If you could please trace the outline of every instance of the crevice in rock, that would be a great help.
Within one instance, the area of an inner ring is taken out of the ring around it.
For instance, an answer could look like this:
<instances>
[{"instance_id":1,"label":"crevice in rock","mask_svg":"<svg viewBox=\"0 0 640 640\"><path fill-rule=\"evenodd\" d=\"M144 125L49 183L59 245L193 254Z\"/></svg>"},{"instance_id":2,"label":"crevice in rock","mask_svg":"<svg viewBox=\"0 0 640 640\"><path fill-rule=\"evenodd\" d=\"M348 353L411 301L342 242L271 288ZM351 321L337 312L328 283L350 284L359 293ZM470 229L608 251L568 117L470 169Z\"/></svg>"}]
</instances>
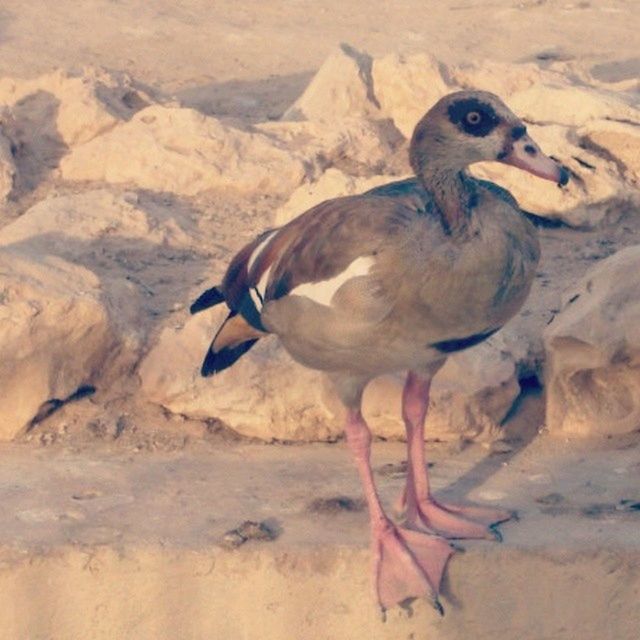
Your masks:
<instances>
[{"instance_id":1,"label":"crevice in rock","mask_svg":"<svg viewBox=\"0 0 640 640\"><path fill-rule=\"evenodd\" d=\"M27 433L33 429L37 425L56 412L68 403L78 401L92 395L96 392L96 387L86 384L80 386L72 393L64 399L54 398L48 400L42 403L38 411L28 424L26 428Z\"/></svg>"}]
</instances>

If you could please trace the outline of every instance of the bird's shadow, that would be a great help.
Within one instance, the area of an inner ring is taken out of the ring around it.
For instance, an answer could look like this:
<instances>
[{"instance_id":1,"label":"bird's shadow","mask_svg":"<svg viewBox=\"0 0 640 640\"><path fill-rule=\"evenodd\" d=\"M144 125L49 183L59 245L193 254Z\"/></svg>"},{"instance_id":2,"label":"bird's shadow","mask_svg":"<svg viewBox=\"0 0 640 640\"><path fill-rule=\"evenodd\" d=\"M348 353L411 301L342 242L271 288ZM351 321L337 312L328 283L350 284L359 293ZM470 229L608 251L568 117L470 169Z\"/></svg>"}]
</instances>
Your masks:
<instances>
[{"instance_id":1,"label":"bird's shadow","mask_svg":"<svg viewBox=\"0 0 640 640\"><path fill-rule=\"evenodd\" d=\"M544 421L544 392L536 382L527 380L521 382L522 391L509 412L503 421L504 439L513 447L510 451L502 453L491 453L480 460L453 482L439 492L441 496L451 500L455 497L466 496L474 489L484 483L524 450L536 437Z\"/></svg>"}]
</instances>

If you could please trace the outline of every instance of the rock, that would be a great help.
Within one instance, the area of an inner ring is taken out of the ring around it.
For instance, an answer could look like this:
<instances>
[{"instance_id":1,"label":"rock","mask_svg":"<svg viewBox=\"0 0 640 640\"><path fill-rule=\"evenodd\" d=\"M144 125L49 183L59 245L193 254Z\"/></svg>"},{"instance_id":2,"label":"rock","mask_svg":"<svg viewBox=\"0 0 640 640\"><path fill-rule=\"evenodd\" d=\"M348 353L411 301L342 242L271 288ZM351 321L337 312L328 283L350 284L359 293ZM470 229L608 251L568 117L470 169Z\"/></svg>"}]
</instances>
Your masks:
<instances>
[{"instance_id":1,"label":"rock","mask_svg":"<svg viewBox=\"0 0 640 640\"><path fill-rule=\"evenodd\" d=\"M223 374L204 379L200 375L200 367L208 346L227 310L221 309L213 313L204 313L186 319L183 323L170 325L163 329L153 347L140 366L141 392L150 400L173 412L201 419L218 418L239 434L268 441L278 440L293 441L323 441L335 439L342 431L332 408L328 407L325 387L319 374L304 368L292 361L273 338L262 341Z\"/></svg>"},{"instance_id":2,"label":"rock","mask_svg":"<svg viewBox=\"0 0 640 640\"><path fill-rule=\"evenodd\" d=\"M0 440L10 440L20 433L37 413L43 403L54 398L66 398L83 385L94 384L110 361L117 344L107 311L101 300L102 292L98 278L86 269L55 256L25 253L4 248L0 253Z\"/></svg>"},{"instance_id":3,"label":"rock","mask_svg":"<svg viewBox=\"0 0 640 640\"><path fill-rule=\"evenodd\" d=\"M329 167L335 167L351 174L366 175L373 173L383 173L393 167L397 161L395 154L402 141L402 137L391 124L381 121L373 121L360 118L351 117L333 121L271 122L256 125L255 129L274 139L278 145L303 158L308 167L316 175Z\"/></svg>"},{"instance_id":4,"label":"rock","mask_svg":"<svg viewBox=\"0 0 640 640\"><path fill-rule=\"evenodd\" d=\"M10 224L0 230L0 246L38 255L56 255L68 261L84 266L100 278L104 300L108 305L123 340L132 354L136 352L157 315L167 313L176 303L176 291L180 291L184 282L196 277L201 268L197 259L200 252L207 253L207 238L203 238L195 224L182 210L179 202L159 200L132 192L114 193L104 188L82 193L48 198L39 202Z\"/></svg>"},{"instance_id":5,"label":"rock","mask_svg":"<svg viewBox=\"0 0 640 640\"><path fill-rule=\"evenodd\" d=\"M453 90L447 83L443 74L443 65L427 54L407 56L393 54L374 60L372 72L375 96L379 103L383 114L391 118L396 126L406 138L410 138L418 121L440 98Z\"/></svg>"},{"instance_id":6,"label":"rock","mask_svg":"<svg viewBox=\"0 0 640 640\"><path fill-rule=\"evenodd\" d=\"M347 195L359 194L380 185L398 179L391 176L374 176L367 178L348 175L335 168L329 168L321 176L318 181L300 186L291 196L285 204L276 211L275 226L281 226L317 204L329 199Z\"/></svg>"},{"instance_id":7,"label":"rock","mask_svg":"<svg viewBox=\"0 0 640 640\"><path fill-rule=\"evenodd\" d=\"M197 253L206 239L201 238L192 222L183 215L178 204L166 205L131 192L114 193L101 189L82 193L49 198L38 203L13 222L0 230L0 250L8 255L43 256L37 260L59 260L65 265L71 263L93 284L85 286L72 270L68 292L64 294L63 275L51 284L51 296L43 267L42 284L37 284L37 292L30 295L61 316L50 320L36 315L33 322L43 323L43 337L48 327L55 352L45 364L49 367L61 366L63 384L37 390L38 406L53 398L64 399L88 380L95 381L99 392L131 393L130 372L139 358L144 342L160 316L169 314L186 281L193 281L201 271ZM63 304L57 299L69 297L70 322L74 322L73 313L77 306L79 315L90 302L98 308L93 315L102 314L99 321L87 318L99 328L86 328L100 335L106 323L111 338L109 351L99 353L95 358L104 365L81 376L68 376L60 363L66 352L72 372L85 370L82 357L75 366L76 349L91 345L89 337L82 335L76 348L76 333L65 334L55 323L65 324ZM25 321L23 331L17 338L29 343L30 324ZM20 274L7 273L17 290L21 292ZM23 368L17 367L23 385L32 373ZM42 358L47 358L50 349L43 349ZM43 376L54 373L45 368ZM33 411L33 402L24 411Z\"/></svg>"},{"instance_id":8,"label":"rock","mask_svg":"<svg viewBox=\"0 0 640 640\"><path fill-rule=\"evenodd\" d=\"M567 186L561 189L549 181L541 179L519 169L498 163L479 163L472 166L471 171L475 176L492 181L508 189L524 210L551 219L559 220L575 228L593 228L604 222L615 222L625 209L620 203L635 198L633 189L621 176L615 163L587 149L581 148L572 142L572 130L564 126L547 124L543 126L531 125L528 128L531 135L546 153L555 157L572 172L571 179Z\"/></svg>"},{"instance_id":9,"label":"rock","mask_svg":"<svg viewBox=\"0 0 640 640\"><path fill-rule=\"evenodd\" d=\"M632 275L640 271L640 245L622 250L595 265L580 281L565 294L563 308L543 333L547 357L545 374L547 394L546 425L550 432L588 436L627 433L640 428L640 328L637 321L640 316L640 280Z\"/></svg>"},{"instance_id":10,"label":"rock","mask_svg":"<svg viewBox=\"0 0 640 640\"><path fill-rule=\"evenodd\" d=\"M0 230L0 246L28 244L43 252L55 252L71 260L77 259L79 246L74 250L73 243L97 242L114 238L142 239L152 244L190 247L197 239L196 226L183 218L175 209L163 208L142 202L135 192L116 193L103 188L81 193L48 198L37 203L9 225Z\"/></svg>"},{"instance_id":11,"label":"rock","mask_svg":"<svg viewBox=\"0 0 640 640\"><path fill-rule=\"evenodd\" d=\"M357 162L371 158L370 148L375 150L376 136L360 134L367 129L361 125L352 143L336 144L329 130L348 115L373 120L388 117L405 138L409 138L417 121L433 103L448 92L463 88L490 90L504 98L512 110L528 122L531 133L543 148L571 170L573 179L564 190L519 170L495 163L481 163L472 169L477 176L497 182L510 190L524 209L540 216L558 220L576 228L593 228L604 223L614 223L627 209L626 203L638 197L632 183L636 180L636 126L629 123L640 122L640 112L614 91L577 85L575 69L566 63L557 63L544 70L535 64L485 63L447 68L428 55L391 55L365 63L343 53L332 57L313 80L308 93L303 94L304 104L309 106L304 116L314 121L303 123L267 123L264 132L277 131L283 144L304 144L306 157L318 167L333 166L348 174L365 173L339 163L346 147L350 158L355 159L360 148L367 150L360 153ZM398 142L391 142L373 168L369 162L369 173L398 173L397 158L390 162ZM606 128L602 125L610 119L626 120ZM285 133L287 125L298 125L298 129ZM327 140L323 149L319 148L319 140ZM304 184L299 193L312 190ZM349 131L346 122L337 126ZM371 111L372 99L378 107ZM377 136L379 141L386 140L383 134ZM585 129L576 135L577 126ZM334 93L339 96L333 106ZM329 129L322 131L318 123Z\"/></svg>"},{"instance_id":12,"label":"rock","mask_svg":"<svg viewBox=\"0 0 640 640\"><path fill-rule=\"evenodd\" d=\"M483 436L492 436L520 393L520 387L517 379L515 363L511 357L488 342L450 357L443 368L434 377L431 389L431 399L426 428L426 437L446 440L473 439ZM403 439L404 427L401 418L401 399L404 380L402 376L383 376L369 383L364 395L363 409L376 435L389 439Z\"/></svg>"},{"instance_id":13,"label":"rock","mask_svg":"<svg viewBox=\"0 0 640 640\"><path fill-rule=\"evenodd\" d=\"M3 133L2 128L0 128L0 206L4 203L13 189L14 185L14 180L16 173L16 168L11 150L11 144L9 140Z\"/></svg>"},{"instance_id":14,"label":"rock","mask_svg":"<svg viewBox=\"0 0 640 640\"><path fill-rule=\"evenodd\" d=\"M141 390L145 397L173 412L201 419L219 418L230 428L243 435L267 441L324 441L336 439L343 431L343 410L322 374L305 368L292 361L273 337L264 340L223 374L204 379L200 377L199 368L215 330L226 312L222 310L215 313L197 315L163 329L154 346L140 366ZM473 438L492 431L504 417L519 393L514 361L488 344L452 357L434 380L427 433L427 437L446 439ZM363 410L375 435L392 439L404 439L404 427L399 413L403 380L399 377L387 376L373 381L365 392Z\"/></svg>"},{"instance_id":15,"label":"rock","mask_svg":"<svg viewBox=\"0 0 640 640\"><path fill-rule=\"evenodd\" d=\"M129 118L150 100L141 89L135 86L130 78L124 74L110 74L103 70L87 67L79 75L60 70L28 80L9 78L0 78L0 106L5 106L24 115L29 115L38 119L52 119L59 135L64 143L69 146L83 143L110 129L121 121ZM45 95L50 97L51 109L43 110L39 108ZM40 126L49 127L49 123L39 122Z\"/></svg>"},{"instance_id":16,"label":"rock","mask_svg":"<svg viewBox=\"0 0 640 640\"><path fill-rule=\"evenodd\" d=\"M372 59L366 54L358 52L348 45L342 44L339 51L329 56L317 72L303 93L283 115L282 120L317 120L329 122L347 117L371 117L379 114L379 107L374 96L371 77Z\"/></svg>"},{"instance_id":17,"label":"rock","mask_svg":"<svg viewBox=\"0 0 640 640\"><path fill-rule=\"evenodd\" d=\"M569 84L566 80L561 84L538 83L528 88L517 92L509 97L508 102L511 109L526 121L543 124L550 123L572 126L581 126L593 120L609 119L628 120L640 123L640 113L613 93Z\"/></svg>"},{"instance_id":18,"label":"rock","mask_svg":"<svg viewBox=\"0 0 640 640\"><path fill-rule=\"evenodd\" d=\"M465 89L489 91L498 95L510 103L509 97L518 92L524 91L543 82L549 83L554 82L559 83L566 82L562 75L543 69L536 64L532 63L514 64L489 61L485 60L478 64L466 64L450 67L449 72L451 82Z\"/></svg>"},{"instance_id":19,"label":"rock","mask_svg":"<svg viewBox=\"0 0 640 640\"><path fill-rule=\"evenodd\" d=\"M71 146L86 142L116 126L119 122L129 119L136 111L147 103L148 99L143 92L136 88L127 76L110 74L97 69L86 69L80 74L57 71L29 80L6 78L0 79L0 107L3 111L3 130L11 142L17 172L14 177L13 195L17 200L24 194L35 190L58 166L61 158Z\"/></svg>"},{"instance_id":20,"label":"rock","mask_svg":"<svg viewBox=\"0 0 640 640\"><path fill-rule=\"evenodd\" d=\"M603 151L616 161L623 165L623 171L627 172L629 180L640 180L640 113L638 119L638 124L625 123L608 120L597 120L590 123L578 131L583 143L597 151Z\"/></svg>"},{"instance_id":21,"label":"rock","mask_svg":"<svg viewBox=\"0 0 640 640\"><path fill-rule=\"evenodd\" d=\"M120 124L107 133L73 149L60 163L62 177L68 180L93 180L111 183L132 183L147 189L186 195L194 195L205 190L227 188L243 192L288 193L300 184L305 176L304 162L261 133L248 133L225 125L215 118L206 116L192 109L167 107L156 105L140 110L127 122Z\"/></svg>"}]
</instances>

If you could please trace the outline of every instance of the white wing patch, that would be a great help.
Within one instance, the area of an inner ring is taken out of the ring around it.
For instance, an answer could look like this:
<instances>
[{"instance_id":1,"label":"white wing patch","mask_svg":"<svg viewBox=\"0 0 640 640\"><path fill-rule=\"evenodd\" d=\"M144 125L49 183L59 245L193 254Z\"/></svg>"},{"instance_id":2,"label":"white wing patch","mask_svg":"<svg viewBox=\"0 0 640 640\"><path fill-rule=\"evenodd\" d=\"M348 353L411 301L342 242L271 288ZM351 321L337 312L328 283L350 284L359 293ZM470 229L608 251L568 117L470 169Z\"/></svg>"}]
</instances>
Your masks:
<instances>
[{"instance_id":1,"label":"white wing patch","mask_svg":"<svg viewBox=\"0 0 640 640\"><path fill-rule=\"evenodd\" d=\"M247 263L247 272L250 272L255 262L260 255L265 246L272 237L277 230L273 230L267 234L263 241L255 248L250 257Z\"/></svg>"},{"instance_id":2,"label":"white wing patch","mask_svg":"<svg viewBox=\"0 0 640 640\"><path fill-rule=\"evenodd\" d=\"M304 283L294 288L289 295L296 295L303 296L319 304L330 306L333 297L340 287L348 281L354 278L368 275L375 261L371 256L364 256L356 259L342 272L330 279L312 283Z\"/></svg>"},{"instance_id":3,"label":"white wing patch","mask_svg":"<svg viewBox=\"0 0 640 640\"><path fill-rule=\"evenodd\" d=\"M262 276L259 282L255 286L250 288L249 292L252 300L259 313L262 310L266 287L271 267L262 275ZM275 229L267 234L263 241L254 249L247 263L247 272L250 272L256 261L271 238L276 233L277 229Z\"/></svg>"}]
</instances>

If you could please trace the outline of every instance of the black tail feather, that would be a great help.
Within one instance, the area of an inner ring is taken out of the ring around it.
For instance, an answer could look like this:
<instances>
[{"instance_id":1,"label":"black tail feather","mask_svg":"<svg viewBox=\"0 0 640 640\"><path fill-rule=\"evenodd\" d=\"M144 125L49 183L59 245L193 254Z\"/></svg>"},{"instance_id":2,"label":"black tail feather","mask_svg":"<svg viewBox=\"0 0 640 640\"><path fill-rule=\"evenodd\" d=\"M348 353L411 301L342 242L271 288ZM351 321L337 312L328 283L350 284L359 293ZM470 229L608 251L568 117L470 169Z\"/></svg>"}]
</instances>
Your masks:
<instances>
[{"instance_id":1,"label":"black tail feather","mask_svg":"<svg viewBox=\"0 0 640 640\"><path fill-rule=\"evenodd\" d=\"M252 339L241 343L237 346L224 348L218 352L214 352L212 348L209 349L201 368L201 376L207 377L224 370L232 365L256 343L259 339Z\"/></svg>"},{"instance_id":2,"label":"black tail feather","mask_svg":"<svg viewBox=\"0 0 640 640\"><path fill-rule=\"evenodd\" d=\"M220 290L218 286L214 286L201 294L193 303L190 307L190 313L194 314L221 303L225 300L223 293Z\"/></svg>"}]
</instances>

